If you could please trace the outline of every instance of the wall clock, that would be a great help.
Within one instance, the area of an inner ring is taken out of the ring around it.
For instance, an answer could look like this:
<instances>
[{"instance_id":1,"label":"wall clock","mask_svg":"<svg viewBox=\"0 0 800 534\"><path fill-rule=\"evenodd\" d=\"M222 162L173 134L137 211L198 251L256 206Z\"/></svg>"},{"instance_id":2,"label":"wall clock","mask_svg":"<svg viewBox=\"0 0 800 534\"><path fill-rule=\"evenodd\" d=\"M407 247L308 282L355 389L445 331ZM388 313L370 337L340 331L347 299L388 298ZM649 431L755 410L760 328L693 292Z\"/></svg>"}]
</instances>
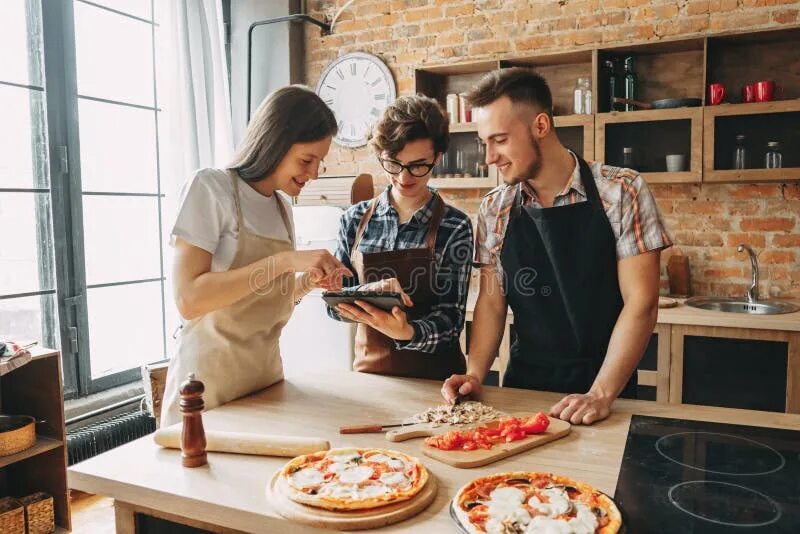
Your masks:
<instances>
[{"instance_id":1,"label":"wall clock","mask_svg":"<svg viewBox=\"0 0 800 534\"><path fill-rule=\"evenodd\" d=\"M363 146L367 143L367 135L371 127L380 116L382 112L396 97L395 83L391 73L382 60L373 55L361 52L356 52L342 55L325 68L316 87L316 92L334 113L340 130L333 140L339 145L352 148Z\"/></svg>"}]
</instances>

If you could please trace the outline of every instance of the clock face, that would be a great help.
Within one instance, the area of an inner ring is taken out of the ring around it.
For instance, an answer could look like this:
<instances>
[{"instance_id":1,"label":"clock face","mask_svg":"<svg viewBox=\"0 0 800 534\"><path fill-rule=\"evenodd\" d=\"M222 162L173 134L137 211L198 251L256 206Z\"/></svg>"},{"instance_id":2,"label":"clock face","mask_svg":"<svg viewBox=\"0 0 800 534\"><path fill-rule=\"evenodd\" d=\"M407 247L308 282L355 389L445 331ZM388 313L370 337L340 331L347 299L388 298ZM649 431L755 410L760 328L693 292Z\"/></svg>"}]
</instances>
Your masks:
<instances>
[{"instance_id":1,"label":"clock face","mask_svg":"<svg viewBox=\"0 0 800 534\"><path fill-rule=\"evenodd\" d=\"M334 141L340 145L353 148L365 145L367 141L367 135L371 127L385 109L396 97L395 85L390 71L380 59L370 54L358 52L344 55L333 62L325 69L317 85L316 92L335 114L339 129Z\"/></svg>"}]
</instances>

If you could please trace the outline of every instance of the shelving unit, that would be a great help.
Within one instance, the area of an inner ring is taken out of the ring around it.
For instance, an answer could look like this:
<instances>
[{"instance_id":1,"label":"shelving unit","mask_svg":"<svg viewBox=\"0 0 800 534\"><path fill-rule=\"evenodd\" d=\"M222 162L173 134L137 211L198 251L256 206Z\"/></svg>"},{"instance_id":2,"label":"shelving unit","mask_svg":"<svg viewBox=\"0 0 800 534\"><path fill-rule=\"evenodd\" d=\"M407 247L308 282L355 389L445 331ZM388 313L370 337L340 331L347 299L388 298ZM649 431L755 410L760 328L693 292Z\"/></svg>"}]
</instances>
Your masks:
<instances>
[{"instance_id":1,"label":"shelving unit","mask_svg":"<svg viewBox=\"0 0 800 534\"><path fill-rule=\"evenodd\" d=\"M800 136L796 125L800 123L800 27L786 29L720 34L699 38L670 39L608 47L578 49L558 54L507 57L496 60L427 67L415 71L415 90L435 98L444 106L447 94L467 92L485 73L494 69L518 66L533 67L548 80L554 99L554 123L561 142L586 159L621 165L622 146L633 146L635 154L643 158L639 170L649 183L759 182L800 180ZM634 55L639 90L638 99L645 102L669 98L700 98L704 106L657 110L611 111L601 74L601 66L606 59ZM752 167L762 166L767 140L781 141L783 169L752 168L732 170L729 163L735 133L749 133L754 143L751 153ZM740 104L739 92L742 84L771 79L784 87L784 99L772 102ZM591 76L593 95L593 115L569 115L572 109L572 91L578 76ZM455 188L492 187L499 182L495 179L457 178L433 179L432 186ZM726 104L715 106L705 105L705 89L709 83L724 83L727 91ZM665 155L683 152L689 168L680 172L666 172ZM474 123L451 124L451 134L464 134L478 131Z\"/></svg>"},{"instance_id":2,"label":"shelving unit","mask_svg":"<svg viewBox=\"0 0 800 534\"><path fill-rule=\"evenodd\" d=\"M37 443L32 447L14 455L0 457L0 495L19 497L43 490L54 498L56 532L68 532L71 528L71 522L66 474L67 464L66 437L63 406L63 393L60 352L44 349L34 351L30 362L12 371L0 378L0 411L7 414L29 415L42 422L37 425Z\"/></svg>"},{"instance_id":3,"label":"shelving unit","mask_svg":"<svg viewBox=\"0 0 800 534\"><path fill-rule=\"evenodd\" d=\"M703 108L696 107L626 112L615 112L598 114L596 120L596 133L595 158L610 165L622 166L622 146L633 146L636 162L634 166L648 183L667 183L700 182L702 177L703 117ZM688 170L680 172L667 172L665 158L666 154L684 154L689 165Z\"/></svg>"}]
</instances>

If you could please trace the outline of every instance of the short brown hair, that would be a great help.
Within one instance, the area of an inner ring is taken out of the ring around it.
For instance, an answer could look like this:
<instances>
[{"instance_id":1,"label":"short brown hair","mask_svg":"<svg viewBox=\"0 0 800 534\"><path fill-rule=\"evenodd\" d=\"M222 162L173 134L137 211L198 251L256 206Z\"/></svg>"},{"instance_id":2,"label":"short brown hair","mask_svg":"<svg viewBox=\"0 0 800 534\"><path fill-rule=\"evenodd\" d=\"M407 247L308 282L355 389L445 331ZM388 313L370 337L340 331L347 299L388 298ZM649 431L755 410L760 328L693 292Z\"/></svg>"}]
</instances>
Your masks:
<instances>
[{"instance_id":1,"label":"short brown hair","mask_svg":"<svg viewBox=\"0 0 800 534\"><path fill-rule=\"evenodd\" d=\"M379 156L384 153L394 156L401 151L406 144L412 141L423 139L431 139L435 154L446 152L449 144L449 119L435 99L420 95L399 97L387 107L380 118L372 127L369 144L373 151Z\"/></svg>"},{"instance_id":2,"label":"short brown hair","mask_svg":"<svg viewBox=\"0 0 800 534\"><path fill-rule=\"evenodd\" d=\"M484 107L506 95L515 104L520 103L532 105L540 109L552 117L553 111L552 95L546 80L532 69L521 67L515 67L495 70L484 75L477 84L466 96L467 101L474 107Z\"/></svg>"}]
</instances>

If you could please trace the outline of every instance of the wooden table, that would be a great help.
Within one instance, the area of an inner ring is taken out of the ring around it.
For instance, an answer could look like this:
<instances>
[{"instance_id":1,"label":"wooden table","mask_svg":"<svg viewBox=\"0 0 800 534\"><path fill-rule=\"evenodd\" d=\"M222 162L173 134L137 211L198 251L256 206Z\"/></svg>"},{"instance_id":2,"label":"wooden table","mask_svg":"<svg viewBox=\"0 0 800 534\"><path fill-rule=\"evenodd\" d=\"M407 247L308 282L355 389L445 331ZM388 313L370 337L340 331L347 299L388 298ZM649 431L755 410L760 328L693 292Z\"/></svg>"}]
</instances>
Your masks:
<instances>
[{"instance_id":1,"label":"wooden table","mask_svg":"<svg viewBox=\"0 0 800 534\"><path fill-rule=\"evenodd\" d=\"M350 372L330 373L323 375L291 376L283 382L254 395L222 406L203 415L206 429L316 436L329 439L332 446L385 446L420 456L441 484L435 502L425 511L412 519L379 530L383 532L453 532L447 506L458 488L475 477L494 472L521 470L552 471L588 482L611 495L615 490L631 415L635 414L796 429L800 426L800 415L748 411L625 400L616 402L611 418L590 427L574 427L569 436L520 455L480 468L463 471L421 456L419 440L389 444L381 434L342 436L336 432L340 425L367 422L392 422L441 402L439 382L384 377ZM318 530L288 522L276 514L267 501L265 489L270 476L287 461L281 458L209 453L209 465L198 469L182 469L179 451L160 449L148 436L69 468L69 483L71 488L115 498L118 534L136 533L134 513L141 513L218 532L314 532ZM545 410L560 398L559 394L493 387L486 388L483 401L504 411Z\"/></svg>"}]
</instances>

